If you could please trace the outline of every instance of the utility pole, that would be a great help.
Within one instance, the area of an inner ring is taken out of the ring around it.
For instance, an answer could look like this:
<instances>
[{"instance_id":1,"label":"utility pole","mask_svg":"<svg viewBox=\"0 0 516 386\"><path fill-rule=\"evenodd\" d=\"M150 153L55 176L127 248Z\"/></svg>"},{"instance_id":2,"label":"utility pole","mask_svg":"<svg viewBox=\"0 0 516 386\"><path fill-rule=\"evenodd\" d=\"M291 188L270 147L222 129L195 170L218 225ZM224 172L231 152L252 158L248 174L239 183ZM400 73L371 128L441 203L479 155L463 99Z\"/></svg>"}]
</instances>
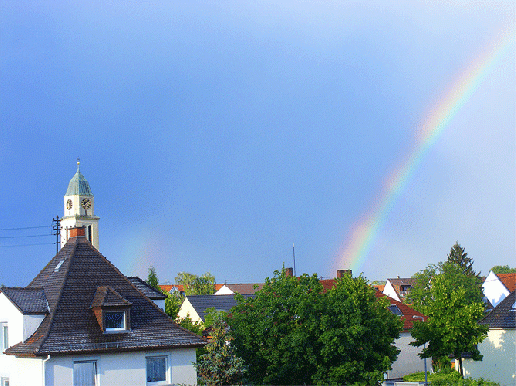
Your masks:
<instances>
[{"instance_id":1,"label":"utility pole","mask_svg":"<svg viewBox=\"0 0 516 386\"><path fill-rule=\"evenodd\" d=\"M56 236L56 253L60 252L59 251L60 241L60 231L61 229L60 224L60 220L59 216L56 216L56 218L53 218L52 221L52 228L54 233L51 234Z\"/></svg>"}]
</instances>

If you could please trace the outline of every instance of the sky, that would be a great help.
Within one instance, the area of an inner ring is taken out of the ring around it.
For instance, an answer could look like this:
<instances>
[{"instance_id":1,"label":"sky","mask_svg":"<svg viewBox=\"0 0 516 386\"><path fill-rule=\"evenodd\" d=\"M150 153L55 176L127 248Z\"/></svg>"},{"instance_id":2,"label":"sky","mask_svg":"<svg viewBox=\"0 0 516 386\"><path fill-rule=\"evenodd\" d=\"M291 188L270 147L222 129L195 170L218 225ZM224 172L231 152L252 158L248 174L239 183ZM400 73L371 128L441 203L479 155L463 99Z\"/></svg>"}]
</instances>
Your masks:
<instances>
[{"instance_id":1,"label":"sky","mask_svg":"<svg viewBox=\"0 0 516 386\"><path fill-rule=\"evenodd\" d=\"M212 273L218 283L257 283L273 275L274 270L293 266L294 243L296 272L334 278L336 269L350 269L372 281L409 276L444 259L457 240L474 261L474 268L486 275L493 265L516 266L516 136L515 3L511 1L218 1L5 1L0 2L0 233L0 284L25 287L56 253L51 219L64 214L63 198L80 156L80 167L95 196L95 215L99 216L99 251L125 274L146 277L150 266L155 266L160 282L173 282L178 272ZM433 123L440 110L446 119ZM451 98L458 91L461 101Z\"/></svg>"}]
</instances>

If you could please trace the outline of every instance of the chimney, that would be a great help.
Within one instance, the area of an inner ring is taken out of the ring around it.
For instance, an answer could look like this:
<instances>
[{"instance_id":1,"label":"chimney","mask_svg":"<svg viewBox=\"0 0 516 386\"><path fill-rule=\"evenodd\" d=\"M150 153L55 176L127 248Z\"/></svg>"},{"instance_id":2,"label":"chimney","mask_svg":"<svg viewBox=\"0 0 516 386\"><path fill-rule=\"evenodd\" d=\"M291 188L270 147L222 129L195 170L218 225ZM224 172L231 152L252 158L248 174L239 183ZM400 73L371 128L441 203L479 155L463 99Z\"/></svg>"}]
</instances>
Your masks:
<instances>
[{"instance_id":1,"label":"chimney","mask_svg":"<svg viewBox=\"0 0 516 386\"><path fill-rule=\"evenodd\" d=\"M77 237L85 237L85 228L83 227L78 227L74 228L71 228L70 231L70 238Z\"/></svg>"},{"instance_id":2,"label":"chimney","mask_svg":"<svg viewBox=\"0 0 516 386\"><path fill-rule=\"evenodd\" d=\"M345 276L343 275L348 275L352 277L352 270L350 269L348 270L337 270L337 278L341 278Z\"/></svg>"},{"instance_id":3,"label":"chimney","mask_svg":"<svg viewBox=\"0 0 516 386\"><path fill-rule=\"evenodd\" d=\"M287 267L289 268L285 268L285 275L288 277L293 277L293 268L291 267Z\"/></svg>"}]
</instances>

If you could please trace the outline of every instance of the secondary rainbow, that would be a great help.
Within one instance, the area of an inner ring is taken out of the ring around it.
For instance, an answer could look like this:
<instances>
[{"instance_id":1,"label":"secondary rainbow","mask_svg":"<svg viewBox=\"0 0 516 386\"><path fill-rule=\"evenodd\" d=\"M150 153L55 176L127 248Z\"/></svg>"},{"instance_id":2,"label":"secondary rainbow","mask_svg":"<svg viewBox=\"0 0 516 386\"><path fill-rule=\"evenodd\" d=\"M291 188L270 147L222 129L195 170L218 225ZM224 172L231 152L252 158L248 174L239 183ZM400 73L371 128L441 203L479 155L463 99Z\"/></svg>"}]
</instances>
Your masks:
<instances>
[{"instance_id":1,"label":"secondary rainbow","mask_svg":"<svg viewBox=\"0 0 516 386\"><path fill-rule=\"evenodd\" d=\"M358 220L348 235L346 243L336 262L336 268L347 268L356 271L360 271L381 227L392 210L398 198L429 150L462 107L469 99L492 69L508 52L515 39L514 31L506 31L494 44L467 67L433 108L421 127L417 131L417 136L413 149L387 179L380 193L368 212Z\"/></svg>"}]
</instances>

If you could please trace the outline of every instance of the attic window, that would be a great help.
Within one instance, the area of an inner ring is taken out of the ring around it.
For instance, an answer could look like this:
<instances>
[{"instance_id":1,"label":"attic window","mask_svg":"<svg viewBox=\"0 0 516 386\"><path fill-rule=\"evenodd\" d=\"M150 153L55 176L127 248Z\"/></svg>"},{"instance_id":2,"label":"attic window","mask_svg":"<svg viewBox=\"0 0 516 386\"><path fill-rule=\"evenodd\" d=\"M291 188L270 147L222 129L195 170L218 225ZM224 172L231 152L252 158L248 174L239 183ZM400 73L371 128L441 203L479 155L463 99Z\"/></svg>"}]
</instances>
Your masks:
<instances>
[{"instance_id":1,"label":"attic window","mask_svg":"<svg viewBox=\"0 0 516 386\"><path fill-rule=\"evenodd\" d=\"M126 330L126 311L105 311L104 315L105 321L105 328L106 332L113 331L119 331Z\"/></svg>"},{"instance_id":2,"label":"attic window","mask_svg":"<svg viewBox=\"0 0 516 386\"><path fill-rule=\"evenodd\" d=\"M389 309L394 315L401 316L403 315L400 309L395 305L391 305L388 307Z\"/></svg>"}]
</instances>

